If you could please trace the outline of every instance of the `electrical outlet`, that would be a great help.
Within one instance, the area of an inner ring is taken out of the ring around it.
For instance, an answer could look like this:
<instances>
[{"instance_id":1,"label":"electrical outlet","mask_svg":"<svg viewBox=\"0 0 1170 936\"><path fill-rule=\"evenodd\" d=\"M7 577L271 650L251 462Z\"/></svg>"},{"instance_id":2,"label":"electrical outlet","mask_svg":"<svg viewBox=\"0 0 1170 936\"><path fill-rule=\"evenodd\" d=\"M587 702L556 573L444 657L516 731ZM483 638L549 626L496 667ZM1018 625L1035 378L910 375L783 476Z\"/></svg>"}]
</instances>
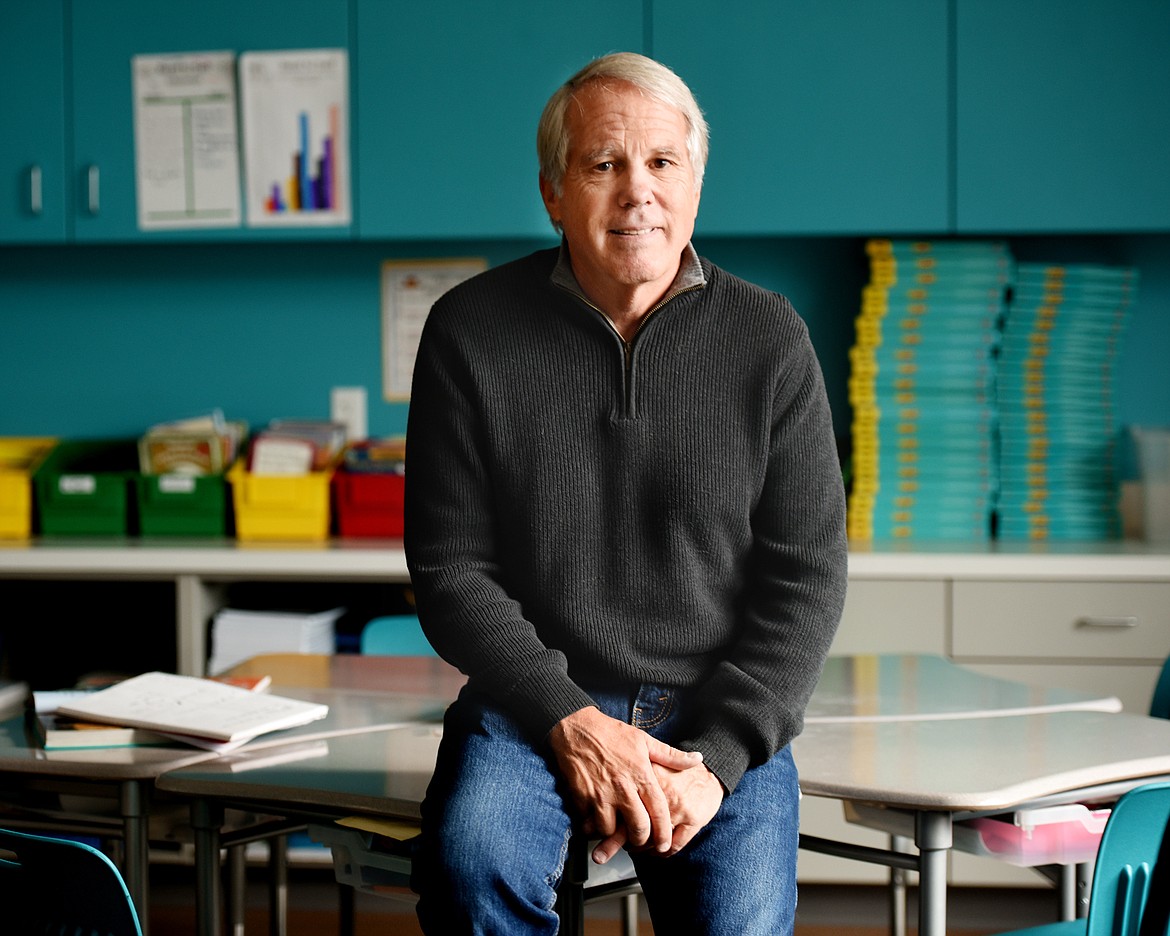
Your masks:
<instances>
[{"instance_id":1,"label":"electrical outlet","mask_svg":"<svg viewBox=\"0 0 1170 936\"><path fill-rule=\"evenodd\" d=\"M343 424L346 428L347 441L353 442L366 439L368 434L367 405L367 390L363 387L335 387L331 389L330 406L330 421Z\"/></svg>"}]
</instances>

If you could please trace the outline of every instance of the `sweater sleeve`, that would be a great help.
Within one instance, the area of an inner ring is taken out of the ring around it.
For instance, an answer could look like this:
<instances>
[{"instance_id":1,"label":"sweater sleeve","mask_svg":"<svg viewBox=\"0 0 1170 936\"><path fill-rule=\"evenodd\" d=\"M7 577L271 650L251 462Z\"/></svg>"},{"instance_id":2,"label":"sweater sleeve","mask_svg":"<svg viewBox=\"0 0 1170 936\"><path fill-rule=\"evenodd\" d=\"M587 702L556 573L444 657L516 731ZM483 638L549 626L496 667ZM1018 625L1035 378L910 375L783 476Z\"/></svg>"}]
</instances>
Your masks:
<instances>
[{"instance_id":1,"label":"sweater sleeve","mask_svg":"<svg viewBox=\"0 0 1170 936\"><path fill-rule=\"evenodd\" d=\"M528 727L534 739L540 739L562 718L593 703L590 697L570 679L565 654L545 646L502 580L490 467L484 463L480 390L466 351L467 323L457 316L446 316L441 302L428 316L415 365L408 421L405 520L405 550L421 623L435 650L508 708Z\"/></svg>"},{"instance_id":2,"label":"sweater sleeve","mask_svg":"<svg viewBox=\"0 0 1170 936\"><path fill-rule=\"evenodd\" d=\"M698 717L691 736L678 746L703 751L705 762L730 792L748 768L764 762L801 732L806 705L819 678L842 612L847 583L847 545L845 535L845 497L822 374L803 323L797 321L797 340L774 397L770 450L763 491L751 519L752 541L736 639L699 689Z\"/></svg>"}]
</instances>

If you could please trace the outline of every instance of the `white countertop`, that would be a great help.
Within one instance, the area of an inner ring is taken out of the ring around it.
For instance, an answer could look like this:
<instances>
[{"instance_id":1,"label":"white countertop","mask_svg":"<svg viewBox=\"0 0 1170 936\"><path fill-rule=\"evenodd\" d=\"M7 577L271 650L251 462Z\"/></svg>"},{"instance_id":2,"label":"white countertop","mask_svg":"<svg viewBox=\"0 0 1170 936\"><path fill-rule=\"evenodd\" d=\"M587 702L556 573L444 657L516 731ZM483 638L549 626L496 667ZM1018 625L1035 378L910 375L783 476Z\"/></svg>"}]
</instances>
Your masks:
<instances>
[{"instance_id":1,"label":"white countertop","mask_svg":"<svg viewBox=\"0 0 1170 936\"><path fill-rule=\"evenodd\" d=\"M332 539L326 542L241 542L231 539L94 537L87 538L44 538L27 541L0 541L0 575L61 576L82 575L144 577L187 575L232 579L264 576L357 579L406 578L407 570L401 540ZM850 579L937 579L1170 581L1170 545L1127 541L1083 543L972 543L850 544L849 571Z\"/></svg>"}]
</instances>

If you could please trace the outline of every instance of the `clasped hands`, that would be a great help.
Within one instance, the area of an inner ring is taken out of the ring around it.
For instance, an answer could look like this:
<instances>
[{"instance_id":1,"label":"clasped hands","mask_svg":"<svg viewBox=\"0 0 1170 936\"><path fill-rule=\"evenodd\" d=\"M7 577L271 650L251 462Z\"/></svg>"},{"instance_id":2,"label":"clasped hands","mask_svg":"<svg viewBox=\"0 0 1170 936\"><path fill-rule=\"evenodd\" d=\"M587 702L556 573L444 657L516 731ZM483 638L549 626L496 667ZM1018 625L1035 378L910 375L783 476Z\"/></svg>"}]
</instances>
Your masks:
<instances>
[{"instance_id":1,"label":"clasped hands","mask_svg":"<svg viewBox=\"0 0 1170 936\"><path fill-rule=\"evenodd\" d=\"M606 864L623 846L635 850L653 850L665 856L676 854L706 825L719 809L724 793L722 783L703 765L701 752L687 752L671 747L638 728L603 714L598 708L588 707L571 714L553 727L548 740L575 803L584 818L585 833L602 838L591 854L595 863Z\"/></svg>"}]
</instances>

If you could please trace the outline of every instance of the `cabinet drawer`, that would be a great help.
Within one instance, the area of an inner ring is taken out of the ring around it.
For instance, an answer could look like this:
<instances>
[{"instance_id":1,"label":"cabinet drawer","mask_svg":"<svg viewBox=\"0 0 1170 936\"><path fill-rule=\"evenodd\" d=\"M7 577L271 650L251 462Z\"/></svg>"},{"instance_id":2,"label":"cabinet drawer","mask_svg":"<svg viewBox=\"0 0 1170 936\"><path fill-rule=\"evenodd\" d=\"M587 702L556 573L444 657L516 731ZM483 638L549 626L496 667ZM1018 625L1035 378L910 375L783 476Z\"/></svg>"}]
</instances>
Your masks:
<instances>
[{"instance_id":1,"label":"cabinet drawer","mask_svg":"<svg viewBox=\"0 0 1170 936\"><path fill-rule=\"evenodd\" d=\"M841 621L830 652L837 654L880 653L891 652L945 654L946 588L942 581L891 581L850 579Z\"/></svg>"},{"instance_id":2,"label":"cabinet drawer","mask_svg":"<svg viewBox=\"0 0 1170 936\"><path fill-rule=\"evenodd\" d=\"M1170 583L1072 582L957 582L953 583L952 598L953 655L957 657L1027 658L1100 660L1104 658L1158 662L1170 655Z\"/></svg>"}]
</instances>

